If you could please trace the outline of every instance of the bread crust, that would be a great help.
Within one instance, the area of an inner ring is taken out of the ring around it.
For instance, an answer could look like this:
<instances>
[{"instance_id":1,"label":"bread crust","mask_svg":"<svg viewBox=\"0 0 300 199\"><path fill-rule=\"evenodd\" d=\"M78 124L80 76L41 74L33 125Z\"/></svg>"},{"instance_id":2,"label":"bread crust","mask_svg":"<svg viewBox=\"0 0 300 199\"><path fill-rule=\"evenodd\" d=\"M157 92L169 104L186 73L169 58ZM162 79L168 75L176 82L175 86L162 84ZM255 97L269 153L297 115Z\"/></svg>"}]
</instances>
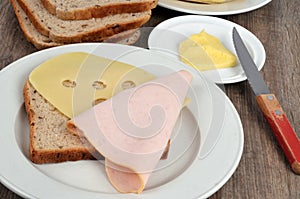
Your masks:
<instances>
[{"instance_id":1,"label":"bread crust","mask_svg":"<svg viewBox=\"0 0 300 199\"><path fill-rule=\"evenodd\" d=\"M135 2L127 1L110 3L102 5L91 5L90 7L82 8L75 8L71 10L67 10L59 8L58 5L48 0L41 0L41 1L46 9L52 14L63 20L82 20L94 18L101 18L110 15L112 15L124 13L134 13L143 12L148 10L153 9L157 6L157 0L150 0Z\"/></svg>"},{"instance_id":2,"label":"bread crust","mask_svg":"<svg viewBox=\"0 0 300 199\"><path fill-rule=\"evenodd\" d=\"M77 33L70 33L70 35L63 34L53 30L51 27L47 27L43 22L43 20L39 19L37 15L35 10L34 10L27 4L26 0L10 0L14 3L18 2L20 6L24 11L38 32L48 37L55 42L60 43L69 43L82 42L97 41L101 42L111 36L122 32L127 30L134 29L138 28L147 22L150 18L151 14L151 10L149 10L140 16L138 17L133 17L138 13L131 13L132 17L128 20L122 21L115 23L102 24L97 27L93 27L93 29L81 32L77 31ZM71 20L70 24L78 23L76 22L79 21L82 23L82 20ZM63 32L64 28L62 27L56 27L57 29L61 28ZM40 9L45 9L42 5ZM57 18L58 22L62 19Z\"/></svg>"}]
</instances>

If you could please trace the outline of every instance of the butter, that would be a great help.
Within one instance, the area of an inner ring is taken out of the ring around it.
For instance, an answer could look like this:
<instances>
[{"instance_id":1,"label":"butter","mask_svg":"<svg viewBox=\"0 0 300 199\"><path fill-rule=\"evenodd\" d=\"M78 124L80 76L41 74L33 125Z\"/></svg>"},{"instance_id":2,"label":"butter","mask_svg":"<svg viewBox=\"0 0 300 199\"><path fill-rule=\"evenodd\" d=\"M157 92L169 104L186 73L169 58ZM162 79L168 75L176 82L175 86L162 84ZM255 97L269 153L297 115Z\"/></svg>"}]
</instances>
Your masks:
<instances>
[{"instance_id":1,"label":"butter","mask_svg":"<svg viewBox=\"0 0 300 199\"><path fill-rule=\"evenodd\" d=\"M202 30L199 34L193 34L187 39L180 43L179 48L179 52L181 61L201 71L223 68L234 67L237 63L237 59L235 55L225 48L219 39L209 34Z\"/></svg>"},{"instance_id":2,"label":"butter","mask_svg":"<svg viewBox=\"0 0 300 199\"><path fill-rule=\"evenodd\" d=\"M143 70L128 64L85 53L81 52L75 52L57 56L41 64L32 71L29 77L29 81L34 88L49 102L65 115L70 118L90 108L95 104L110 98L117 93L125 89L133 87L155 78L155 76Z\"/></svg>"}]
</instances>

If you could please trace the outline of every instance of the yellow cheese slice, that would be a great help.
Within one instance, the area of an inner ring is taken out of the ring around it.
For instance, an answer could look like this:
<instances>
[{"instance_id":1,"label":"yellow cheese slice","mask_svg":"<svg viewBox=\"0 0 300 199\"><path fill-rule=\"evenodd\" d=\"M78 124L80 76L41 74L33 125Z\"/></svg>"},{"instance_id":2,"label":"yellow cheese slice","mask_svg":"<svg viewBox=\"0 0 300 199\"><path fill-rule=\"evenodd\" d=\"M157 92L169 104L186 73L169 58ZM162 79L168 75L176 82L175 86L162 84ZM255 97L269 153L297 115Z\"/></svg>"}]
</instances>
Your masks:
<instances>
[{"instance_id":1,"label":"yellow cheese slice","mask_svg":"<svg viewBox=\"0 0 300 199\"><path fill-rule=\"evenodd\" d=\"M49 60L43 63L33 70L29 76L29 80L32 86L49 102L65 115L70 118L90 108L97 103L110 98L115 94L125 89L133 87L155 78L155 76L143 70L128 64L81 52L75 52L60 55Z\"/></svg>"},{"instance_id":2,"label":"yellow cheese slice","mask_svg":"<svg viewBox=\"0 0 300 199\"><path fill-rule=\"evenodd\" d=\"M202 71L215 69L220 68L234 67L237 63L237 59L235 55L231 53L228 49L225 48L219 39L209 34L202 30L199 34L194 34L184 41L180 43L179 50L180 56L182 61L188 65L192 66L197 69Z\"/></svg>"}]
</instances>

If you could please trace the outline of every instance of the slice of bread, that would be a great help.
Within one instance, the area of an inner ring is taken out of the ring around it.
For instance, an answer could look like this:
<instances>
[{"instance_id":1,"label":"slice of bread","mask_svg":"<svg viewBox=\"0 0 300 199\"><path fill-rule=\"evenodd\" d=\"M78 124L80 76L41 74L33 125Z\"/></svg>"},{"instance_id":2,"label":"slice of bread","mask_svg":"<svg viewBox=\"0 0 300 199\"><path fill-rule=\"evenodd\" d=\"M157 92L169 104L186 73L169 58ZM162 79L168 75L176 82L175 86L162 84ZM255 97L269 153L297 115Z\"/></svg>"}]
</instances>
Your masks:
<instances>
[{"instance_id":1,"label":"slice of bread","mask_svg":"<svg viewBox=\"0 0 300 199\"><path fill-rule=\"evenodd\" d=\"M78 20L95 18L99 18L111 15L126 13L132 13L143 12L155 8L157 4L157 0L97 0L88 0L90 1L74 0L67 1L63 0L41 0L45 8L52 14L57 16L58 18L66 20Z\"/></svg>"},{"instance_id":2,"label":"slice of bread","mask_svg":"<svg viewBox=\"0 0 300 199\"><path fill-rule=\"evenodd\" d=\"M23 93L26 111L27 112L30 126L30 157L31 161L38 164L49 163L55 163L60 162L81 160L90 159L94 159L93 155L89 153L94 151L93 147L88 148L82 143L89 144L84 139L74 135L68 132L65 124L70 119L61 113L53 106L49 103L33 88L31 84L27 81L24 87Z\"/></svg>"},{"instance_id":3,"label":"slice of bread","mask_svg":"<svg viewBox=\"0 0 300 199\"><path fill-rule=\"evenodd\" d=\"M94 18L86 20L62 20L51 14L47 11L43 5L40 0L33 1L29 0L10 0L14 3L18 2L20 6L25 12L28 17L38 32L48 37L53 41L59 43L87 42L90 41L102 41L113 35L129 30L138 28L148 21L151 15L151 10L143 12L135 13L130 13L111 15L101 18Z\"/></svg>"},{"instance_id":4,"label":"slice of bread","mask_svg":"<svg viewBox=\"0 0 300 199\"><path fill-rule=\"evenodd\" d=\"M64 43L55 42L48 37L41 34L37 31L29 19L26 14L19 5L18 3L13 0L14 1L13 6L15 13L21 28L27 40L31 43L38 49L43 49L58 46L66 44ZM135 29L131 30L130 30L122 32L111 37L103 41L104 42L116 43L128 45L134 44L139 38L140 36L140 31Z\"/></svg>"}]
</instances>

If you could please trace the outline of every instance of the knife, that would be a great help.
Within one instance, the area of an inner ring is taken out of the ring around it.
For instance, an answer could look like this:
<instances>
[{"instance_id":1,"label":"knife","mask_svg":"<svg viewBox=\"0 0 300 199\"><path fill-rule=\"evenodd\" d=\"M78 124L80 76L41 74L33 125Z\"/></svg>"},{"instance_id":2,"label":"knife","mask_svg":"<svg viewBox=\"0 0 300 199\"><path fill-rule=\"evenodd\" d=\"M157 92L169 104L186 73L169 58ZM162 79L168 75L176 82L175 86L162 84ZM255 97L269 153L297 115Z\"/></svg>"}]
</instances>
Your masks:
<instances>
[{"instance_id":1,"label":"knife","mask_svg":"<svg viewBox=\"0 0 300 199\"><path fill-rule=\"evenodd\" d=\"M300 142L298 137L290 123L287 118L282 108L274 94L271 93L259 72L245 45L242 40L238 32L234 26L233 31L233 41L236 52L243 69L247 77L249 83L256 96L256 100L260 109L264 115L270 126L277 140L281 147L293 170L296 174L300 174Z\"/></svg>"}]
</instances>

